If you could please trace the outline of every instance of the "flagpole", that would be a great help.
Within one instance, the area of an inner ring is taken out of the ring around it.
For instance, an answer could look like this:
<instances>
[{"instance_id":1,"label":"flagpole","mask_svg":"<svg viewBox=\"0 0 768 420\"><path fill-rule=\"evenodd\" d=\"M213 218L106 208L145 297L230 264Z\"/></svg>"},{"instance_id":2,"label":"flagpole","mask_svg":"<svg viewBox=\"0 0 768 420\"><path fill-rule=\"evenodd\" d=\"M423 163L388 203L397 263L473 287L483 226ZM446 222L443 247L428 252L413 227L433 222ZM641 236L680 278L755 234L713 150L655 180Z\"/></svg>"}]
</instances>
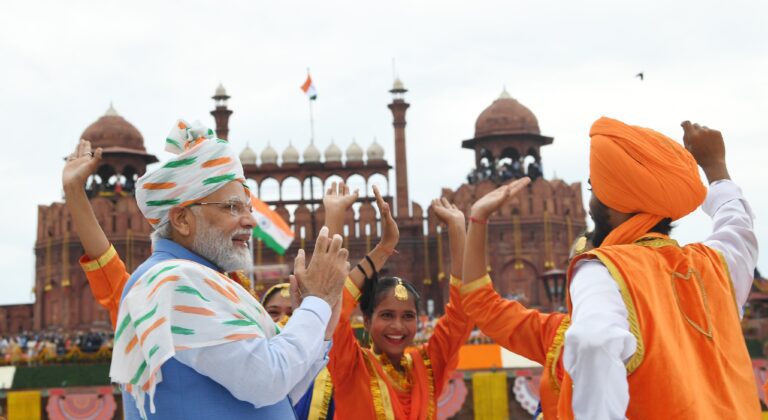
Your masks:
<instances>
[{"instance_id":1,"label":"flagpole","mask_svg":"<svg viewBox=\"0 0 768 420\"><path fill-rule=\"evenodd\" d=\"M310 143L314 145L314 124L312 98L308 94L307 98L308 98L309 105L310 125ZM307 67L307 71L308 77L312 77L310 75L310 71L309 67Z\"/></svg>"},{"instance_id":2,"label":"flagpole","mask_svg":"<svg viewBox=\"0 0 768 420\"><path fill-rule=\"evenodd\" d=\"M308 99L309 105L310 125L311 134L310 139L312 145L314 142L314 127L313 110L312 99L310 98Z\"/></svg>"}]
</instances>

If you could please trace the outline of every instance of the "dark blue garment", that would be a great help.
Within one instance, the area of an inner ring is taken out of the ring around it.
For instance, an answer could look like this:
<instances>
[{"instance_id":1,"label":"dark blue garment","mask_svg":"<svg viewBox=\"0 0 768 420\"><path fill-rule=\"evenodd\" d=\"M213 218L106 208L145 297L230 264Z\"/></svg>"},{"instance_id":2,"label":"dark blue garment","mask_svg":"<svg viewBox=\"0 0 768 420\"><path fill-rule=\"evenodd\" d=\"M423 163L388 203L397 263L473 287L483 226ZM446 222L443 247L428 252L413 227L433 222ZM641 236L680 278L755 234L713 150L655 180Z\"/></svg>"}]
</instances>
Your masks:
<instances>
[{"instance_id":1,"label":"dark blue garment","mask_svg":"<svg viewBox=\"0 0 768 420\"><path fill-rule=\"evenodd\" d=\"M538 420L540 415L542 414L542 406L540 401L534 414L533 416L533 420Z\"/></svg>"},{"instance_id":2,"label":"dark blue garment","mask_svg":"<svg viewBox=\"0 0 768 420\"><path fill-rule=\"evenodd\" d=\"M161 370L163 381L157 385L154 400L156 411L151 414L148 394L145 399L145 411L149 419L295 419L295 413L287 397L274 405L256 409L251 403L236 399L225 387L172 358L162 365ZM151 268L157 264L170 259L179 259L190 260L215 270L220 271L213 263L170 240L159 240L154 244L155 248L151 256L135 270L127 282L122 294L121 301L136 281ZM122 391L124 415L125 420L137 420L141 418L134 399L129 393ZM257 388L252 392L260 392Z\"/></svg>"}]
</instances>

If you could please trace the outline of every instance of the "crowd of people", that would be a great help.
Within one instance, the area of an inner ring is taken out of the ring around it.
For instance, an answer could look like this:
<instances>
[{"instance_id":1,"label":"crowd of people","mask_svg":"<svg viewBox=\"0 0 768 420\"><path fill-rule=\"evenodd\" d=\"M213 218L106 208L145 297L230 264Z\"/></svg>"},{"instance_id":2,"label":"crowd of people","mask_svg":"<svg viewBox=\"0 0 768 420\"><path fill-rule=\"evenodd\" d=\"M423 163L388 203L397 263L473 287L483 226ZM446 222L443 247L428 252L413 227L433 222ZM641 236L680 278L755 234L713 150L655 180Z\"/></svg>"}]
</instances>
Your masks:
<instances>
[{"instance_id":1,"label":"crowd of people","mask_svg":"<svg viewBox=\"0 0 768 420\"><path fill-rule=\"evenodd\" d=\"M413 340L414 344L423 344L428 342L434 332L440 318L433 318L423 317L420 321ZM479 328L474 328L471 332L465 344L492 344L493 340L482 332Z\"/></svg>"},{"instance_id":2,"label":"crowd of people","mask_svg":"<svg viewBox=\"0 0 768 420\"><path fill-rule=\"evenodd\" d=\"M485 157L480 163L479 167L471 171L467 176L467 182L471 184L475 184L482 181L488 180L501 183L516 179L527 177L534 181L543 175L543 170L541 162L536 160L529 162L526 167L521 159L514 159L506 158L499 161L490 162Z\"/></svg>"},{"instance_id":3,"label":"crowd of people","mask_svg":"<svg viewBox=\"0 0 768 420\"><path fill-rule=\"evenodd\" d=\"M96 300L109 311L115 331L110 377L122 387L124 418L202 418L401 419L424 420L436 418L436 402L458 364L459 350L467 341L487 339L542 365L539 416L564 419L685 418L761 418L753 371L739 324L757 260L757 244L749 204L728 174L721 132L684 121L683 145L653 130L601 117L590 130L590 214L595 226L588 239L574 246L568 272L567 313L540 312L498 295L484 261L494 243L488 240L489 219L533 180L520 176L479 198L466 215L445 198L433 200L431 207L448 232L451 262L449 296L443 316L419 329L421 297L409 280L379 274L397 250L400 229L377 188L373 188L381 221L381 240L367 255L353 259L342 245L343 219L358 196L343 184L331 184L324 197L325 225L319 232L310 258L299 249L289 281L274 286L258 300L237 274L253 265L249 241L257 223L251 207L257 199L244 184L243 169L234 150L205 126L179 121L165 140L166 150L177 155L136 181L136 201L152 228L153 254L131 274L100 228L82 186L99 164L102 151L83 139L69 157L63 175L67 205L86 254L82 263ZM701 206L713 220L713 230L702 242L683 246L670 238L671 223ZM359 308L365 333L362 343L355 334L350 316ZM708 187L700 180L699 167L704 171Z\"/></svg>"},{"instance_id":4,"label":"crowd of people","mask_svg":"<svg viewBox=\"0 0 768 420\"><path fill-rule=\"evenodd\" d=\"M0 335L0 360L7 364L24 363L31 363L39 356L44 355L53 357L66 355L76 347L81 352L87 354L95 353L102 349L107 349L111 351L113 345L114 333L110 331L95 331L67 333L59 331L39 333L25 332L12 335ZM414 338L414 343L419 344L426 343L432 335L438 320L434 318L422 317L418 325ZM476 328L471 333L466 344L489 344L494 341Z\"/></svg>"},{"instance_id":5,"label":"crowd of people","mask_svg":"<svg viewBox=\"0 0 768 420\"><path fill-rule=\"evenodd\" d=\"M13 335L0 335L0 359L6 364L33 363L40 358L52 358L64 356L76 348L81 352L87 354L96 353L100 350L105 349L111 350L113 342L113 332L109 331L93 331L66 333L61 331L40 333L24 332Z\"/></svg>"}]
</instances>

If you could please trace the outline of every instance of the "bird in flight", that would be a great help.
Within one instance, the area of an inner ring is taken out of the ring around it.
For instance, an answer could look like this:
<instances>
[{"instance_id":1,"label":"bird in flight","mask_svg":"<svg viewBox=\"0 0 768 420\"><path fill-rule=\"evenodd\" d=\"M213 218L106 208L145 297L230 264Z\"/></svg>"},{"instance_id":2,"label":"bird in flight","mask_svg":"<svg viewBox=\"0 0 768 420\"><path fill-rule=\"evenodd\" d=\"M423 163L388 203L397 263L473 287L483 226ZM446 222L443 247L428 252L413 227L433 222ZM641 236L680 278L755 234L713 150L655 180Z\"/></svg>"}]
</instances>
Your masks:
<instances>
[{"instance_id":1,"label":"bird in flight","mask_svg":"<svg viewBox=\"0 0 768 420\"><path fill-rule=\"evenodd\" d=\"M644 72L639 72L639 73L634 76L638 78L642 81L644 80Z\"/></svg>"}]
</instances>

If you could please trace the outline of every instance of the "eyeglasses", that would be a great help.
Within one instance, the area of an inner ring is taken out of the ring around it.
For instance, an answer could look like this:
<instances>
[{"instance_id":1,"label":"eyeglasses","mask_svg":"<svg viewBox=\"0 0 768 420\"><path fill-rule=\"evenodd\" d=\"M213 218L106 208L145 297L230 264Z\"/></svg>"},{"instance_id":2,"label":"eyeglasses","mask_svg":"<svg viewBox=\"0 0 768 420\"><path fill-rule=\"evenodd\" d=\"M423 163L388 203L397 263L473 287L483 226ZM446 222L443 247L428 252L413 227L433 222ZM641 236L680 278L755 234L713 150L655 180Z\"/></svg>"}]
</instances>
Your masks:
<instances>
[{"instance_id":1,"label":"eyeglasses","mask_svg":"<svg viewBox=\"0 0 768 420\"><path fill-rule=\"evenodd\" d=\"M249 215L254 211L250 203L244 203L240 201L229 201L227 202L198 202L191 204L186 207L191 207L199 205L215 205L223 211L228 211L232 217L241 217Z\"/></svg>"}]
</instances>

